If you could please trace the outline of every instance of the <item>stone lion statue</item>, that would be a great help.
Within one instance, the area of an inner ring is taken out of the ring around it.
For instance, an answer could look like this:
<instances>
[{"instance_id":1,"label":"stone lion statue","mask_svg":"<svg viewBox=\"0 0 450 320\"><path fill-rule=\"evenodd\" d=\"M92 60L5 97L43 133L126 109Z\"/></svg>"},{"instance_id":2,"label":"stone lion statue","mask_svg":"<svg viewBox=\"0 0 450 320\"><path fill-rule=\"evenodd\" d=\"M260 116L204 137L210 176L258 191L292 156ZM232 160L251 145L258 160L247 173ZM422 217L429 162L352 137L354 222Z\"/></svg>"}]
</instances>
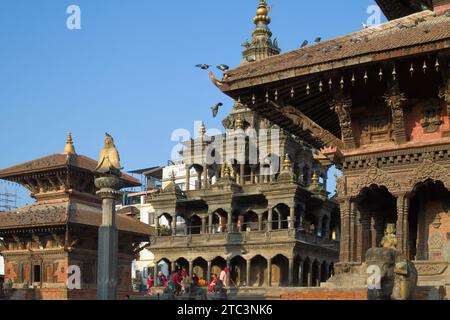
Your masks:
<instances>
[{"instance_id":1,"label":"stone lion statue","mask_svg":"<svg viewBox=\"0 0 450 320\"><path fill-rule=\"evenodd\" d=\"M395 225L389 224L386 229L385 235L381 242L382 247L369 249L366 254L366 263L368 267L368 273L373 275L369 277L368 285L368 300L414 300L415 298L418 277L416 268L413 263L397 250L397 239L395 235ZM378 271L379 275L376 274Z\"/></svg>"}]
</instances>

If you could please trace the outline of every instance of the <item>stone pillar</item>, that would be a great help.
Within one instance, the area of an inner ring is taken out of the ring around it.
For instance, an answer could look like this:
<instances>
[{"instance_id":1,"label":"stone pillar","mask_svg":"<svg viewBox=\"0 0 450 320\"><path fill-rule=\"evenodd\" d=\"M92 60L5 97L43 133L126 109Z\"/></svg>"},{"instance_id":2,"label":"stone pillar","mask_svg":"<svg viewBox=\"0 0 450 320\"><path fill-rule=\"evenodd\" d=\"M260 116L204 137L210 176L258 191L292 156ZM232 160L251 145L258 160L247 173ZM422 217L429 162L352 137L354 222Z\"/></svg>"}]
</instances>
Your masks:
<instances>
[{"instance_id":1,"label":"stone pillar","mask_svg":"<svg viewBox=\"0 0 450 320\"><path fill-rule=\"evenodd\" d=\"M171 264L171 273L175 272L176 270L176 261L172 261Z\"/></svg>"},{"instance_id":2,"label":"stone pillar","mask_svg":"<svg viewBox=\"0 0 450 320\"><path fill-rule=\"evenodd\" d=\"M263 222L263 215L262 213L258 213L258 230L261 231L263 230L262 226Z\"/></svg>"},{"instance_id":3,"label":"stone pillar","mask_svg":"<svg viewBox=\"0 0 450 320\"><path fill-rule=\"evenodd\" d=\"M205 164L203 171L203 189L207 189L209 185L208 174L207 166Z\"/></svg>"},{"instance_id":4,"label":"stone pillar","mask_svg":"<svg viewBox=\"0 0 450 320\"><path fill-rule=\"evenodd\" d=\"M249 258L246 262L246 286L249 287L250 287L250 283L251 267L251 261Z\"/></svg>"},{"instance_id":5,"label":"stone pillar","mask_svg":"<svg viewBox=\"0 0 450 320\"><path fill-rule=\"evenodd\" d=\"M158 262L155 262L154 273L154 286L155 288L159 287L158 282Z\"/></svg>"},{"instance_id":6,"label":"stone pillar","mask_svg":"<svg viewBox=\"0 0 450 320\"><path fill-rule=\"evenodd\" d=\"M185 180L186 186L186 191L190 191L190 169L187 165L186 167L186 182Z\"/></svg>"},{"instance_id":7,"label":"stone pillar","mask_svg":"<svg viewBox=\"0 0 450 320\"><path fill-rule=\"evenodd\" d=\"M290 209L289 225L289 229L294 229L295 227L295 206L291 206Z\"/></svg>"},{"instance_id":8,"label":"stone pillar","mask_svg":"<svg viewBox=\"0 0 450 320\"><path fill-rule=\"evenodd\" d=\"M117 287L118 281L117 277L118 261L118 231L116 227L115 220L116 215L115 206L116 199L119 194L118 190L120 189L122 184L120 179L114 175L109 175L95 179L95 186L100 190L96 193L102 200L102 223L99 229L98 242L98 260L97 283L97 300L117 300Z\"/></svg>"},{"instance_id":9,"label":"stone pillar","mask_svg":"<svg viewBox=\"0 0 450 320\"><path fill-rule=\"evenodd\" d=\"M272 285L272 262L270 257L267 262L267 269L268 267L267 274L267 287L271 287Z\"/></svg>"},{"instance_id":10,"label":"stone pillar","mask_svg":"<svg viewBox=\"0 0 450 320\"><path fill-rule=\"evenodd\" d=\"M307 282L307 287L312 287L312 283L313 265L312 261L310 261L308 269Z\"/></svg>"},{"instance_id":11,"label":"stone pillar","mask_svg":"<svg viewBox=\"0 0 450 320\"><path fill-rule=\"evenodd\" d=\"M208 222L208 227L209 231L207 232L212 233L213 233L213 213L209 213Z\"/></svg>"},{"instance_id":12,"label":"stone pillar","mask_svg":"<svg viewBox=\"0 0 450 320\"><path fill-rule=\"evenodd\" d=\"M372 248L371 243L372 242L371 235L371 222L370 215L366 212L364 216L362 217L360 222L361 226L361 243L362 241L361 248L361 262L365 261L365 255L368 249Z\"/></svg>"},{"instance_id":13,"label":"stone pillar","mask_svg":"<svg viewBox=\"0 0 450 320\"><path fill-rule=\"evenodd\" d=\"M207 262L207 280L208 286L211 281L211 268L212 262L213 261L209 260Z\"/></svg>"},{"instance_id":14,"label":"stone pillar","mask_svg":"<svg viewBox=\"0 0 450 320\"><path fill-rule=\"evenodd\" d=\"M191 259L189 262L189 274L190 278L192 278L193 272L193 262Z\"/></svg>"},{"instance_id":15,"label":"stone pillar","mask_svg":"<svg viewBox=\"0 0 450 320\"><path fill-rule=\"evenodd\" d=\"M226 287L229 288L230 286L231 281L230 276L231 262L229 256L226 260L226 265L227 269L226 276Z\"/></svg>"},{"instance_id":16,"label":"stone pillar","mask_svg":"<svg viewBox=\"0 0 450 320\"><path fill-rule=\"evenodd\" d=\"M361 221L361 212L362 211L358 210L355 223L356 223L356 233L357 235L355 241L356 239L356 260L357 262L361 262L363 261L363 257L365 254L364 250L364 246L363 229Z\"/></svg>"},{"instance_id":17,"label":"stone pillar","mask_svg":"<svg viewBox=\"0 0 450 320\"><path fill-rule=\"evenodd\" d=\"M155 213L155 230L156 236L159 236L160 235L160 231L159 218L157 213Z\"/></svg>"},{"instance_id":18,"label":"stone pillar","mask_svg":"<svg viewBox=\"0 0 450 320\"><path fill-rule=\"evenodd\" d=\"M251 174L250 181L251 179L251 184L254 184L255 182L255 173L253 168L251 166Z\"/></svg>"},{"instance_id":19,"label":"stone pillar","mask_svg":"<svg viewBox=\"0 0 450 320\"><path fill-rule=\"evenodd\" d=\"M406 194L401 194L397 196L397 231L396 233L398 241L397 249L402 253L405 254L407 253L407 249L409 234L408 235L409 228L408 219L409 203L409 199Z\"/></svg>"},{"instance_id":20,"label":"stone pillar","mask_svg":"<svg viewBox=\"0 0 450 320\"><path fill-rule=\"evenodd\" d=\"M243 185L245 184L245 164L240 164L240 184Z\"/></svg>"},{"instance_id":21,"label":"stone pillar","mask_svg":"<svg viewBox=\"0 0 450 320\"><path fill-rule=\"evenodd\" d=\"M229 211L227 217L227 231L228 233L232 232L232 215L231 211Z\"/></svg>"},{"instance_id":22,"label":"stone pillar","mask_svg":"<svg viewBox=\"0 0 450 320\"><path fill-rule=\"evenodd\" d=\"M294 259L292 256L290 259L289 257L289 262L288 279L288 283L289 287L293 287L293 283L294 267Z\"/></svg>"},{"instance_id":23,"label":"stone pillar","mask_svg":"<svg viewBox=\"0 0 450 320\"><path fill-rule=\"evenodd\" d=\"M267 229L268 231L272 231L273 212L273 208L269 207L268 210L268 214Z\"/></svg>"},{"instance_id":24,"label":"stone pillar","mask_svg":"<svg viewBox=\"0 0 450 320\"><path fill-rule=\"evenodd\" d=\"M281 230L282 228L282 222L283 218L280 210L277 210L278 216L278 229Z\"/></svg>"},{"instance_id":25,"label":"stone pillar","mask_svg":"<svg viewBox=\"0 0 450 320\"><path fill-rule=\"evenodd\" d=\"M358 215L358 207L356 203L352 201L351 205L350 218L350 235L349 239L350 245L350 260L351 262L355 262L357 261L357 257L358 245L360 241L358 237L357 219Z\"/></svg>"},{"instance_id":26,"label":"stone pillar","mask_svg":"<svg viewBox=\"0 0 450 320\"><path fill-rule=\"evenodd\" d=\"M201 219L202 223L202 227L201 232L202 234L206 234L206 217L202 217Z\"/></svg>"},{"instance_id":27,"label":"stone pillar","mask_svg":"<svg viewBox=\"0 0 450 320\"><path fill-rule=\"evenodd\" d=\"M303 285L303 262L301 261L299 261L298 278L298 287L302 287Z\"/></svg>"},{"instance_id":28,"label":"stone pillar","mask_svg":"<svg viewBox=\"0 0 450 320\"><path fill-rule=\"evenodd\" d=\"M176 236L177 222L177 216L178 215L174 214L172 216L172 227L171 225L172 231L172 236Z\"/></svg>"}]
</instances>

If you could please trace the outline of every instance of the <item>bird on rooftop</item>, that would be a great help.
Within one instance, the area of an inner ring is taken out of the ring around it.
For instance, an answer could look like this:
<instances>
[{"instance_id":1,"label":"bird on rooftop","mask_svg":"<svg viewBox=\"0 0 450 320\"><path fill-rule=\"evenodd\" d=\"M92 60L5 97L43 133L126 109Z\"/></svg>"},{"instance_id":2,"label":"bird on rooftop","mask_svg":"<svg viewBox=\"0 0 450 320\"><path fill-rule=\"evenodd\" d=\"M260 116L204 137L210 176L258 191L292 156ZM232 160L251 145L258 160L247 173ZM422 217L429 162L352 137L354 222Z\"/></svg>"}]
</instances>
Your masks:
<instances>
[{"instance_id":1,"label":"bird on rooftop","mask_svg":"<svg viewBox=\"0 0 450 320\"><path fill-rule=\"evenodd\" d=\"M246 59L247 62L252 62L256 61L255 57L251 56L247 56Z\"/></svg>"},{"instance_id":2,"label":"bird on rooftop","mask_svg":"<svg viewBox=\"0 0 450 320\"><path fill-rule=\"evenodd\" d=\"M217 117L219 110L220 107L224 105L220 102L211 107L212 113L214 118Z\"/></svg>"},{"instance_id":3,"label":"bird on rooftop","mask_svg":"<svg viewBox=\"0 0 450 320\"><path fill-rule=\"evenodd\" d=\"M317 37L314 41L317 43L320 43L322 39L321 37Z\"/></svg>"},{"instance_id":4,"label":"bird on rooftop","mask_svg":"<svg viewBox=\"0 0 450 320\"><path fill-rule=\"evenodd\" d=\"M309 41L308 40L304 40L300 47L301 48L302 48L306 47L309 43Z\"/></svg>"},{"instance_id":5,"label":"bird on rooftop","mask_svg":"<svg viewBox=\"0 0 450 320\"><path fill-rule=\"evenodd\" d=\"M211 66L212 65L204 64L197 64L196 67L202 69L202 70L206 70L210 68Z\"/></svg>"},{"instance_id":6,"label":"bird on rooftop","mask_svg":"<svg viewBox=\"0 0 450 320\"><path fill-rule=\"evenodd\" d=\"M361 24L363 29L365 29L369 28L369 25L365 23L363 23Z\"/></svg>"},{"instance_id":7,"label":"bird on rooftop","mask_svg":"<svg viewBox=\"0 0 450 320\"><path fill-rule=\"evenodd\" d=\"M218 66L217 65L217 69L218 69L224 72L228 70L229 70L229 66L225 65L226 64L222 64Z\"/></svg>"}]
</instances>

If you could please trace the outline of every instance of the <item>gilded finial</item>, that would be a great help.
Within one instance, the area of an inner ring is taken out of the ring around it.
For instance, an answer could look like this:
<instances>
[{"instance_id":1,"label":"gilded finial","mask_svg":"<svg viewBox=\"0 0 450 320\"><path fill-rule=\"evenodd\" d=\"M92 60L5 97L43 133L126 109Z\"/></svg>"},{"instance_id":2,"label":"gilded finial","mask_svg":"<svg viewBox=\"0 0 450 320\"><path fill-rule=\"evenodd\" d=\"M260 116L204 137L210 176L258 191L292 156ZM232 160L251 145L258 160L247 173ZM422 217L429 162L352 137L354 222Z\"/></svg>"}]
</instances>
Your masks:
<instances>
[{"instance_id":1,"label":"gilded finial","mask_svg":"<svg viewBox=\"0 0 450 320\"><path fill-rule=\"evenodd\" d=\"M70 131L69 130L67 137L67 139L63 154L67 154L65 155L72 154L76 154L76 153L73 142L72 136Z\"/></svg>"},{"instance_id":2,"label":"gilded finial","mask_svg":"<svg viewBox=\"0 0 450 320\"><path fill-rule=\"evenodd\" d=\"M317 186L319 183L319 178L316 171L314 171L311 182L313 183L311 184Z\"/></svg>"},{"instance_id":3,"label":"gilded finial","mask_svg":"<svg viewBox=\"0 0 450 320\"><path fill-rule=\"evenodd\" d=\"M271 7L267 7L268 4L266 0L260 0L260 2L258 8L256 12L256 16L254 18L254 23L257 24L260 22L262 22L266 24L270 24L271 20L268 14L271 9Z\"/></svg>"},{"instance_id":4,"label":"gilded finial","mask_svg":"<svg viewBox=\"0 0 450 320\"><path fill-rule=\"evenodd\" d=\"M230 177L230 169L228 165L226 164L224 164L225 168L224 166L224 177Z\"/></svg>"},{"instance_id":5,"label":"gilded finial","mask_svg":"<svg viewBox=\"0 0 450 320\"><path fill-rule=\"evenodd\" d=\"M290 170L292 167L292 163L288 154L286 154L283 162L283 169L286 170Z\"/></svg>"},{"instance_id":6,"label":"gilded finial","mask_svg":"<svg viewBox=\"0 0 450 320\"><path fill-rule=\"evenodd\" d=\"M200 131L200 136L204 136L206 133L206 127L204 122L202 122L200 126L199 133Z\"/></svg>"},{"instance_id":7,"label":"gilded finial","mask_svg":"<svg viewBox=\"0 0 450 320\"><path fill-rule=\"evenodd\" d=\"M103 148L100 153L97 167L95 170L96 172L106 174L120 174L120 170L124 169L120 166L120 157L118 152L114 143L113 137L106 133L105 143Z\"/></svg>"},{"instance_id":8,"label":"gilded finial","mask_svg":"<svg viewBox=\"0 0 450 320\"><path fill-rule=\"evenodd\" d=\"M236 119L235 124L235 129L243 129L243 122L241 118L240 117Z\"/></svg>"}]
</instances>

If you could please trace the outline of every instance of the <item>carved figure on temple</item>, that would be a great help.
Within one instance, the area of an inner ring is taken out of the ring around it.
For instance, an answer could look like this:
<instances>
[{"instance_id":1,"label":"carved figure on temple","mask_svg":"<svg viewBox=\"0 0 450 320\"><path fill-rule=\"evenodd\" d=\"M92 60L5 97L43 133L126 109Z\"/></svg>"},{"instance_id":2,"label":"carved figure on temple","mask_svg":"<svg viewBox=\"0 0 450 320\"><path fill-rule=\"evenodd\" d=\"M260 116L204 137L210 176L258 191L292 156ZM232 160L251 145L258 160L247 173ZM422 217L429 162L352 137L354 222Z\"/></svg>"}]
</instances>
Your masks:
<instances>
[{"instance_id":1,"label":"carved figure on temple","mask_svg":"<svg viewBox=\"0 0 450 320\"><path fill-rule=\"evenodd\" d=\"M418 277L417 271L413 263L397 250L397 240L395 234L395 224L388 224L383 238L381 242L381 248L372 248L367 251L366 256L366 262L369 270L378 270L370 277L375 277L376 281L374 286L368 288L368 300L411 300L415 299L415 295Z\"/></svg>"}]
</instances>

